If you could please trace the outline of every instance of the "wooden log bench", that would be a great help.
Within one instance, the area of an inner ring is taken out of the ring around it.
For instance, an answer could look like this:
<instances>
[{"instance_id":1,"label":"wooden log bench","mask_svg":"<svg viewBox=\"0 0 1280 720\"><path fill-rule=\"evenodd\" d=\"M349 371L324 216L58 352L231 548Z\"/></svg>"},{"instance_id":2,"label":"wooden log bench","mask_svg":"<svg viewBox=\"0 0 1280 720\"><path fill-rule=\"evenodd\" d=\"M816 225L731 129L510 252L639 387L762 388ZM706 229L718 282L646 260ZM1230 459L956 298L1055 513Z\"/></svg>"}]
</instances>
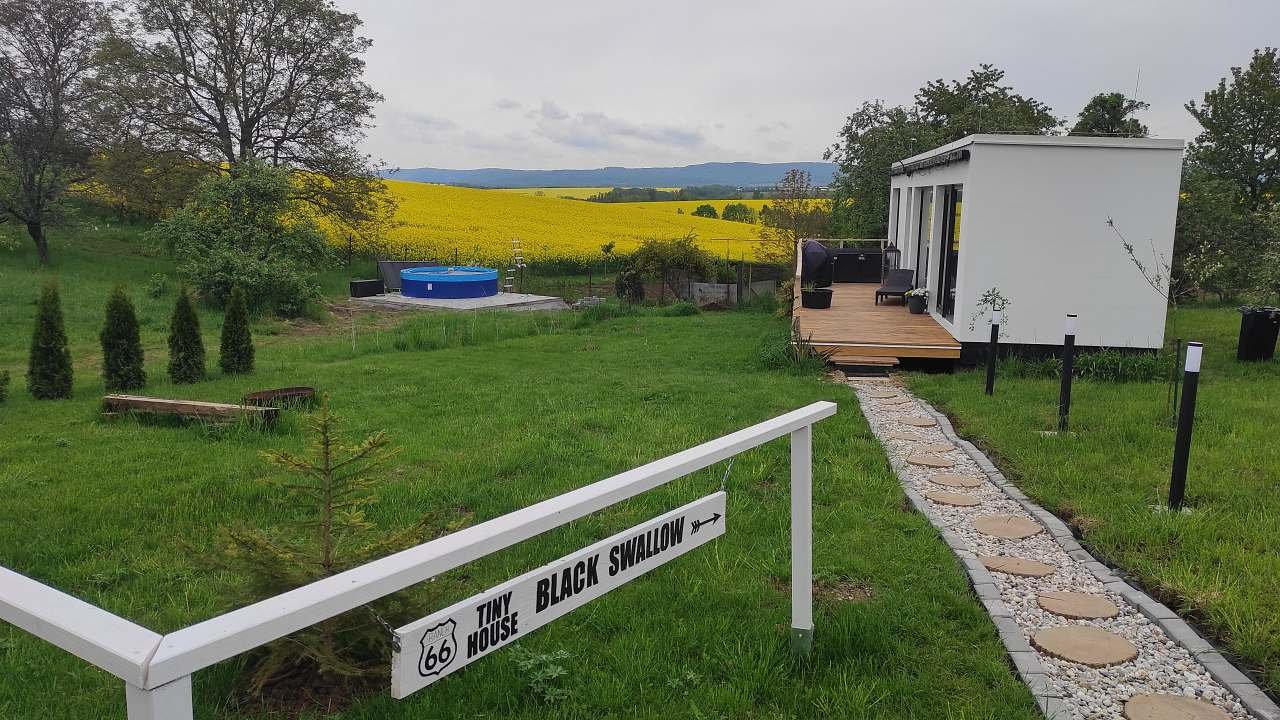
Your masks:
<instances>
[{"instance_id":1,"label":"wooden log bench","mask_svg":"<svg viewBox=\"0 0 1280 720\"><path fill-rule=\"evenodd\" d=\"M264 423L273 423L279 416L279 408L198 401L169 399L119 394L108 394L103 399L104 412L110 415L116 415L126 412L133 412L168 415L208 420L229 421L244 418Z\"/></svg>"}]
</instances>

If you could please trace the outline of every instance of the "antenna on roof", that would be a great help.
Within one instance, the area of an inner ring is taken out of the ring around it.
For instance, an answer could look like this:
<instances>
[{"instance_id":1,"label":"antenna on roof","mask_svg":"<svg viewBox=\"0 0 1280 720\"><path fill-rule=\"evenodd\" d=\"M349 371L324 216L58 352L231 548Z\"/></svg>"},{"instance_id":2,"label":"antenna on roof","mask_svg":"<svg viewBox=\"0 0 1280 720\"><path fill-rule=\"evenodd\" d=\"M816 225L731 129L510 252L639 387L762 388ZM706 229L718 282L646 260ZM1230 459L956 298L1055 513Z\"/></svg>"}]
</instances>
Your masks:
<instances>
[{"instance_id":1,"label":"antenna on roof","mask_svg":"<svg viewBox=\"0 0 1280 720\"><path fill-rule=\"evenodd\" d=\"M1138 100L1139 84L1140 86L1141 69L1140 64L1137 68L1133 93L1131 97L1132 100Z\"/></svg>"}]
</instances>

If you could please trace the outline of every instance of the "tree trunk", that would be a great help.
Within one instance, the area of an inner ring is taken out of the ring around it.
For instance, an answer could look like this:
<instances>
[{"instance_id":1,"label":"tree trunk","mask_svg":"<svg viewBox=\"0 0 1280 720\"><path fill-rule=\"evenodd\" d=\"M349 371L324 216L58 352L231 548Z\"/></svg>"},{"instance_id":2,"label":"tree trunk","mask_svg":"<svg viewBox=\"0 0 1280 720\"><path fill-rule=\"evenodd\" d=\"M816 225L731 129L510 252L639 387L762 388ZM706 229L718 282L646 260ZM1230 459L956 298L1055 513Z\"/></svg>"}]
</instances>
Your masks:
<instances>
[{"instance_id":1,"label":"tree trunk","mask_svg":"<svg viewBox=\"0 0 1280 720\"><path fill-rule=\"evenodd\" d=\"M41 266L47 266L49 263L48 240L44 233L43 223L39 221L32 221L26 223L26 228L36 247L37 253L38 261Z\"/></svg>"}]
</instances>

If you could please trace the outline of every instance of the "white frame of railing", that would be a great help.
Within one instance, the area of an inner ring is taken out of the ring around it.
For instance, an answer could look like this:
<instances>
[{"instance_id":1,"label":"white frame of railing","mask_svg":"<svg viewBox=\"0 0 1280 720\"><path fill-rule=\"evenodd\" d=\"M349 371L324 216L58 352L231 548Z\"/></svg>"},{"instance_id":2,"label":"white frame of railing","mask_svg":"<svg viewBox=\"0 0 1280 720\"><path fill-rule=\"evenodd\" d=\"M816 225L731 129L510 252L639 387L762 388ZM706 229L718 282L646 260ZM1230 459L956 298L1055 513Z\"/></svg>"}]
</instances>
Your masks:
<instances>
[{"instance_id":1,"label":"white frame of railing","mask_svg":"<svg viewBox=\"0 0 1280 720\"><path fill-rule=\"evenodd\" d=\"M124 680L129 720L192 720L193 714L191 675L199 670L395 592L732 457L784 435L790 435L792 582L792 647L806 653L812 645L812 424L836 413L837 405L823 400L566 493L163 636L0 566L0 618Z\"/></svg>"}]
</instances>

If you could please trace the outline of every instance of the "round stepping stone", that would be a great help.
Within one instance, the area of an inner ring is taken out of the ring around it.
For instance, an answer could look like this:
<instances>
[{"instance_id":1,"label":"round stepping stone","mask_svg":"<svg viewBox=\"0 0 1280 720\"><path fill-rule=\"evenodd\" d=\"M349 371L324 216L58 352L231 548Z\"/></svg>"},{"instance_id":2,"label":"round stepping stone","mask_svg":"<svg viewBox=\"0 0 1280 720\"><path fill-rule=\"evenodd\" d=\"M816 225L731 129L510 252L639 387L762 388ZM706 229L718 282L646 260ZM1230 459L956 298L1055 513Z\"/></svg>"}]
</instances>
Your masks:
<instances>
[{"instance_id":1,"label":"round stepping stone","mask_svg":"<svg viewBox=\"0 0 1280 720\"><path fill-rule=\"evenodd\" d=\"M900 394L894 391L878 389L873 389L866 392L868 398L879 399L884 399L900 397Z\"/></svg>"},{"instance_id":2,"label":"round stepping stone","mask_svg":"<svg viewBox=\"0 0 1280 720\"><path fill-rule=\"evenodd\" d=\"M981 533L998 538L1017 540L1033 536L1043 531L1043 527L1037 523L1021 517L1010 515L999 514L979 517L973 521L973 527Z\"/></svg>"},{"instance_id":3,"label":"round stepping stone","mask_svg":"<svg viewBox=\"0 0 1280 720\"><path fill-rule=\"evenodd\" d=\"M969 476L946 473L933 474L928 478L930 482L947 487L958 488L975 488L983 485L983 480Z\"/></svg>"},{"instance_id":4,"label":"round stepping stone","mask_svg":"<svg viewBox=\"0 0 1280 720\"><path fill-rule=\"evenodd\" d=\"M996 556L983 555L977 558L987 569L1012 575L1037 578L1044 577L1055 573L1056 567L1037 561L1017 557L1000 555Z\"/></svg>"},{"instance_id":5,"label":"round stepping stone","mask_svg":"<svg viewBox=\"0 0 1280 720\"><path fill-rule=\"evenodd\" d=\"M913 433L900 431L890 431L885 434L887 438L896 440L913 441L921 441L925 439L923 436Z\"/></svg>"},{"instance_id":6,"label":"round stepping stone","mask_svg":"<svg viewBox=\"0 0 1280 720\"><path fill-rule=\"evenodd\" d=\"M939 442L920 446L918 449L922 452L929 453L939 453L948 452L954 450L955 446L949 443Z\"/></svg>"},{"instance_id":7,"label":"round stepping stone","mask_svg":"<svg viewBox=\"0 0 1280 720\"><path fill-rule=\"evenodd\" d=\"M1074 619L1100 619L1116 617L1120 611L1114 603L1101 595L1068 591L1053 591L1039 594L1037 600L1039 606L1046 611L1062 616Z\"/></svg>"},{"instance_id":8,"label":"round stepping stone","mask_svg":"<svg viewBox=\"0 0 1280 720\"><path fill-rule=\"evenodd\" d=\"M955 462L950 459L933 455L928 455L916 454L908 457L907 462L912 465L934 468L949 468L954 466Z\"/></svg>"},{"instance_id":9,"label":"round stepping stone","mask_svg":"<svg viewBox=\"0 0 1280 720\"><path fill-rule=\"evenodd\" d=\"M971 507L979 504L979 499L967 494L944 491L927 491L924 496L933 501L941 504L962 507Z\"/></svg>"},{"instance_id":10,"label":"round stepping stone","mask_svg":"<svg viewBox=\"0 0 1280 720\"><path fill-rule=\"evenodd\" d=\"M937 423L933 418L915 416L902 418L898 421L903 424L916 427L934 427Z\"/></svg>"},{"instance_id":11,"label":"round stepping stone","mask_svg":"<svg viewBox=\"0 0 1280 720\"><path fill-rule=\"evenodd\" d=\"M1178 695L1152 694L1133 695L1125 704L1122 716L1127 720L1229 720L1230 716L1220 708L1200 700Z\"/></svg>"},{"instance_id":12,"label":"round stepping stone","mask_svg":"<svg viewBox=\"0 0 1280 720\"><path fill-rule=\"evenodd\" d=\"M1126 639L1118 635L1096 627L1073 625L1042 629L1032 635L1031 642L1037 649L1051 656L1064 660L1097 668L1121 664L1134 660L1137 656L1137 648Z\"/></svg>"}]
</instances>

